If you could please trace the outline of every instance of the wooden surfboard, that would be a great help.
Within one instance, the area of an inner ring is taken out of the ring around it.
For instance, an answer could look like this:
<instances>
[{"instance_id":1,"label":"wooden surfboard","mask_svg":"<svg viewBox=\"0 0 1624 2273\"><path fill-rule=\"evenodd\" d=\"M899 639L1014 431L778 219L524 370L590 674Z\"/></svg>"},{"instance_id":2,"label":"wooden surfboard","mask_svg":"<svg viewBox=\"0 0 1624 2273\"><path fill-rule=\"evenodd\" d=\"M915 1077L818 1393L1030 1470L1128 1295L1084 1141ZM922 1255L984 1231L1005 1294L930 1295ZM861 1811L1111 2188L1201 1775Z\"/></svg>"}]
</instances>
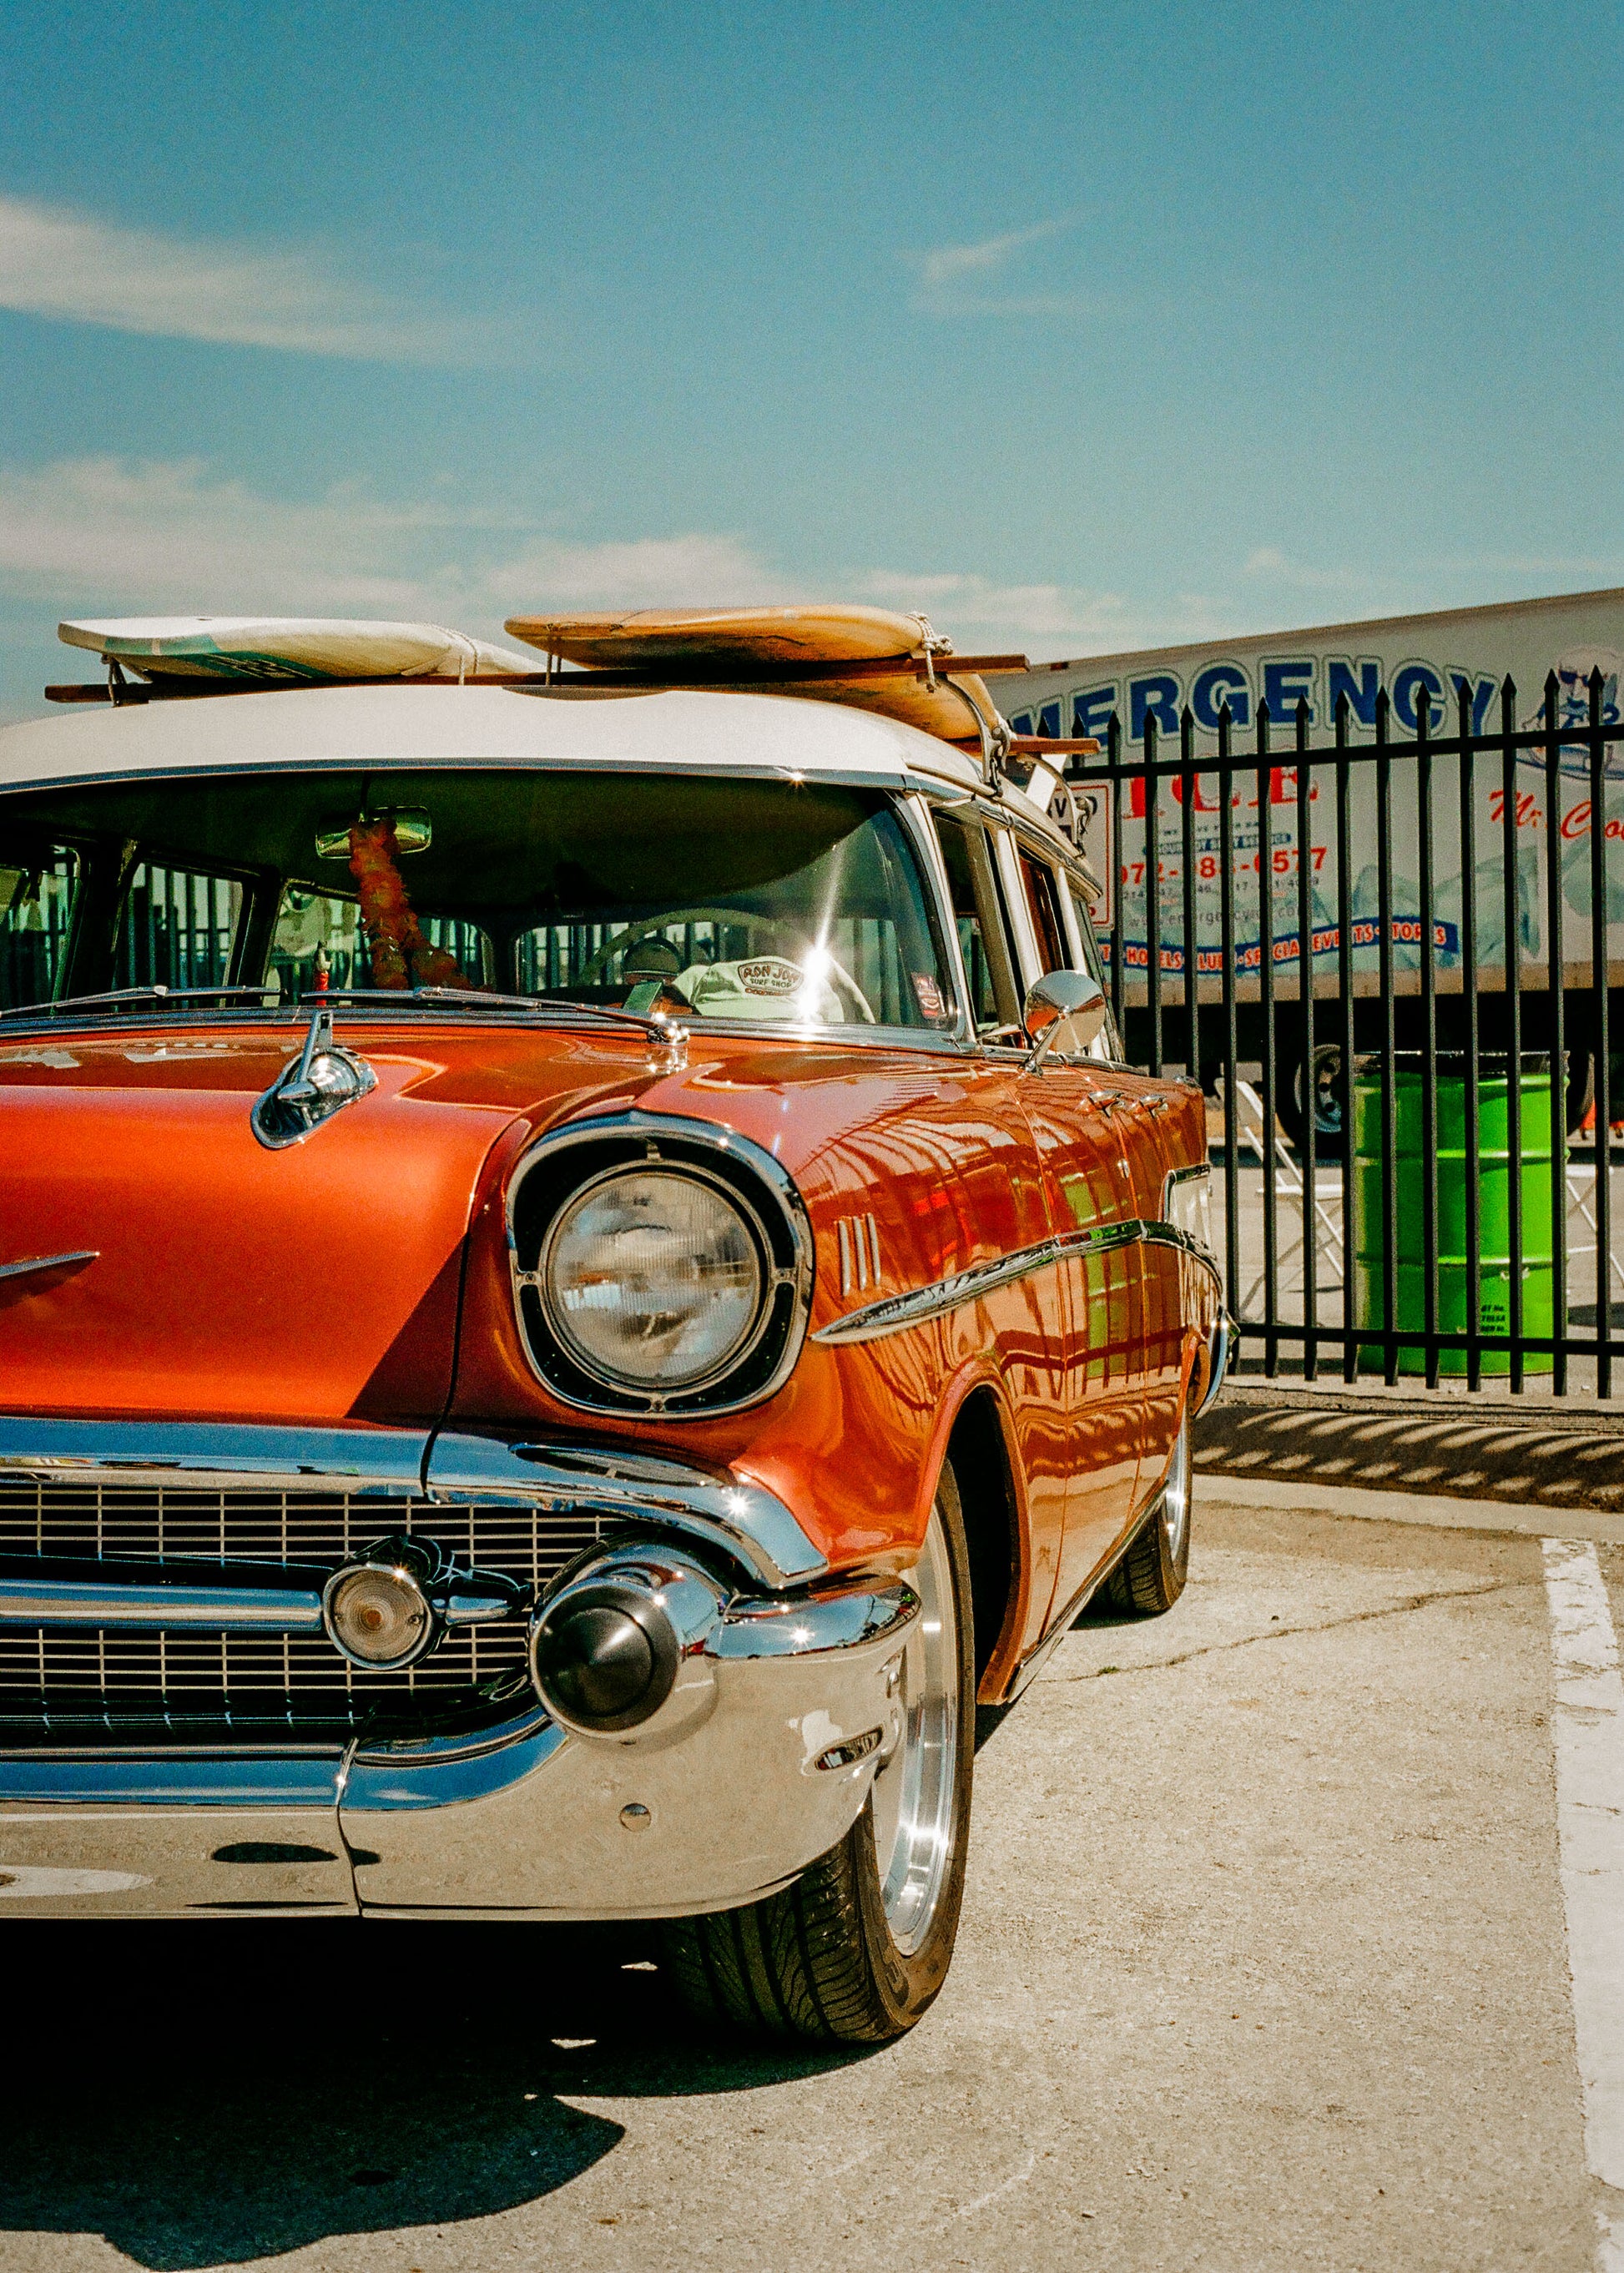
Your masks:
<instances>
[{"instance_id":1,"label":"wooden surfboard","mask_svg":"<svg viewBox=\"0 0 1624 2273\"><path fill-rule=\"evenodd\" d=\"M976 745L980 735L968 702L991 724L997 715L983 682L972 672L952 678L951 654L937 649L934 689L916 674L912 663L938 643L926 619L857 604L605 611L510 618L504 626L508 634L552 656L593 671L647 671L652 683L680 686L685 666L695 673L691 684L840 702L892 716L944 739ZM870 664L892 658L909 666L891 675L843 678L829 667L846 660ZM792 675L797 663L816 666L819 676L799 681ZM765 666L771 679L753 677Z\"/></svg>"}]
</instances>

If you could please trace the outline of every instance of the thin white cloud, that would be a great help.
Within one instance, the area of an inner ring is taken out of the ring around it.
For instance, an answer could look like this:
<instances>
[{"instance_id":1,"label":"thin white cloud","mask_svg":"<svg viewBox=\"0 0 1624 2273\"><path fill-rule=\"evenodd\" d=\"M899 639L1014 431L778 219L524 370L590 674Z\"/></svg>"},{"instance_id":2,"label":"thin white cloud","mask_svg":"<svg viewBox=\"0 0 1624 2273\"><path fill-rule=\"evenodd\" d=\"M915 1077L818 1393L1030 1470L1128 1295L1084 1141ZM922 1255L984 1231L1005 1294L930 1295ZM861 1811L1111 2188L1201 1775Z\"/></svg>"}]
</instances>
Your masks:
<instances>
[{"instance_id":1,"label":"thin white cloud","mask_svg":"<svg viewBox=\"0 0 1624 2273\"><path fill-rule=\"evenodd\" d=\"M920 278L911 304L914 311L944 319L980 315L1077 316L1091 312L1091 302L1076 292L1046 290L989 292L974 288L987 279L1001 273L1026 248L1079 227L1080 216L1062 216L968 244L942 246L911 258Z\"/></svg>"},{"instance_id":2,"label":"thin white cloud","mask_svg":"<svg viewBox=\"0 0 1624 2273\"><path fill-rule=\"evenodd\" d=\"M0 467L0 647L15 652L16 695L33 701L39 680L50 675L54 624L60 615L251 612L408 617L449 623L496 638L504 616L553 609L774 603L848 597L929 616L963 651L1024 651L1037 660L1122 650L1236 629L1234 611L1192 595L1154 612L1115 590L1050 581L1002 582L975 572L848 567L813 580L794 574L728 531L598 539L555 535L517 510L463 503L449 485L399 502L348 485L309 499L274 498L196 461L139 462L86 457L28 469Z\"/></svg>"},{"instance_id":3,"label":"thin white cloud","mask_svg":"<svg viewBox=\"0 0 1624 2273\"><path fill-rule=\"evenodd\" d=\"M506 612L528 612L545 604L591 608L775 604L804 596L804 589L762 559L735 536L692 532L673 537L582 543L550 538L540 540L486 573L485 588Z\"/></svg>"},{"instance_id":4,"label":"thin white cloud","mask_svg":"<svg viewBox=\"0 0 1624 2273\"><path fill-rule=\"evenodd\" d=\"M1339 591L1355 593L1372 590L1379 581L1367 573L1351 568L1327 568L1295 561L1275 546L1254 546L1244 559L1242 574L1249 580L1271 583L1283 588L1308 591Z\"/></svg>"},{"instance_id":5,"label":"thin white cloud","mask_svg":"<svg viewBox=\"0 0 1624 2273\"><path fill-rule=\"evenodd\" d=\"M407 290L387 293L344 279L312 253L279 251L166 236L16 197L0 196L0 307L49 319L95 325L137 334L273 349L327 356L418 364L460 364L506 359L513 343L504 323L477 323L425 311Z\"/></svg>"},{"instance_id":6,"label":"thin white cloud","mask_svg":"<svg viewBox=\"0 0 1624 2273\"><path fill-rule=\"evenodd\" d=\"M1450 579L1494 577L1598 579L1612 583L1624 576L1624 554L1576 555L1553 554L1411 557L1409 575L1398 580L1391 571L1342 566L1330 567L1301 562L1272 544L1252 548L1243 563L1242 574L1251 581L1265 581L1286 589L1348 592L1353 594L1391 593L1400 582L1430 596L1416 600L1418 607L1454 604L1436 596L1448 590Z\"/></svg>"},{"instance_id":7,"label":"thin white cloud","mask_svg":"<svg viewBox=\"0 0 1624 2273\"><path fill-rule=\"evenodd\" d=\"M920 263L922 281L929 287L944 286L966 275L1001 269L1016 251L1076 225L1074 220L1056 219L995 236L973 244L937 248L925 254Z\"/></svg>"},{"instance_id":8,"label":"thin white cloud","mask_svg":"<svg viewBox=\"0 0 1624 2273\"><path fill-rule=\"evenodd\" d=\"M436 572L433 557L456 532L460 547L489 541L492 517L430 503L398 506L344 489L310 502L271 499L238 482L213 478L199 461L132 463L109 458L84 458L28 471L0 469L0 585L16 597L75 605L231 612L260 608L293 612L418 613L454 580Z\"/></svg>"},{"instance_id":9,"label":"thin white cloud","mask_svg":"<svg viewBox=\"0 0 1624 2273\"><path fill-rule=\"evenodd\" d=\"M977 574L869 571L853 581L861 597L906 611L923 608L937 628L951 634L960 652L1021 650L1037 661L1086 653L1122 652L1144 645L1201 637L1218 627L1207 602L1193 596L1181 598L1171 613L1162 610L1154 615L1113 591L1055 582L1001 583Z\"/></svg>"}]
</instances>

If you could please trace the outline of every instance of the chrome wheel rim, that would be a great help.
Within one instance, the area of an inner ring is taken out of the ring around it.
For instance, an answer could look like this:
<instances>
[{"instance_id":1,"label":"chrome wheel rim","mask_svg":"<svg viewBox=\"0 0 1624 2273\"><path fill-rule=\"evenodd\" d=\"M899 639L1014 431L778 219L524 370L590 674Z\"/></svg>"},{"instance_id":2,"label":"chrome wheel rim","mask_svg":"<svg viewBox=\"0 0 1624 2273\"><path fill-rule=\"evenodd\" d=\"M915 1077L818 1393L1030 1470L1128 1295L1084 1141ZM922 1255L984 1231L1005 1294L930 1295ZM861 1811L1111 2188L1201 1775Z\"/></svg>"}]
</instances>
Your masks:
<instances>
[{"instance_id":1,"label":"chrome wheel rim","mask_svg":"<svg viewBox=\"0 0 1624 2273\"><path fill-rule=\"evenodd\" d=\"M927 1937L947 1879L954 1838L960 1726L959 1707L959 1636L951 1557L940 1514L933 1511L920 1562L906 1576L921 1605L891 1674L897 1739L874 1780L871 1802L876 1856L887 1922L899 1953L911 1956Z\"/></svg>"},{"instance_id":2,"label":"chrome wheel rim","mask_svg":"<svg viewBox=\"0 0 1624 2273\"><path fill-rule=\"evenodd\" d=\"M1162 1519L1169 1557L1176 1564L1184 1550L1189 1524L1191 1492L1190 1429L1187 1418L1175 1444L1162 1500Z\"/></svg>"}]
</instances>

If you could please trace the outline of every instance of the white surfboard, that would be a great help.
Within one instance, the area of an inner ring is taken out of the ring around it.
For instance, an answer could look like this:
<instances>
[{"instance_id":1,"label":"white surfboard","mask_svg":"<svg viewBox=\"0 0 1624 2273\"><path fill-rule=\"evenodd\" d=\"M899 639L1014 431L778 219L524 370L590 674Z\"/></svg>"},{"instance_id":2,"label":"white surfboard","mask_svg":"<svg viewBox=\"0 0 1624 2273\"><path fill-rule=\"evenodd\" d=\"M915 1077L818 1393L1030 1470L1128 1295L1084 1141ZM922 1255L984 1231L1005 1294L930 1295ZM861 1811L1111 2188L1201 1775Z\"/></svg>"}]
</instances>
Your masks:
<instances>
[{"instance_id":1,"label":"white surfboard","mask_svg":"<svg viewBox=\"0 0 1624 2273\"><path fill-rule=\"evenodd\" d=\"M269 683L322 684L359 679L476 678L536 671L535 659L445 627L424 623L342 619L198 616L60 623L60 640L118 663L149 679L175 675Z\"/></svg>"}]
</instances>

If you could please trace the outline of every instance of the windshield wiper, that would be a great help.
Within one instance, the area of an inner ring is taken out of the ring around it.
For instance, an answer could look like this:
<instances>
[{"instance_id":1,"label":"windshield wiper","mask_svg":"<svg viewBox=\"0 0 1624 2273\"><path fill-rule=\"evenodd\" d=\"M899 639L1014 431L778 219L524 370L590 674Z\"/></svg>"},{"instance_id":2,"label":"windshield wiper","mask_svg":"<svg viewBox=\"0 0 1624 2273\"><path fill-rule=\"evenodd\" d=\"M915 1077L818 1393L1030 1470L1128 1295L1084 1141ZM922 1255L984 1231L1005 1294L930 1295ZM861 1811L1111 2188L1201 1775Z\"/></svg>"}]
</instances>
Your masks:
<instances>
[{"instance_id":1,"label":"windshield wiper","mask_svg":"<svg viewBox=\"0 0 1624 2273\"><path fill-rule=\"evenodd\" d=\"M579 1003L542 997L431 986L404 989L337 987L304 993L296 1004L284 1000L275 982L264 986L228 986L177 988L157 984L0 1009L0 1021L96 1016L154 1008L190 1009L201 1006L237 1009L259 1008L292 1011L342 1003L360 1009L457 1010L518 1012L533 1020L558 1026L590 1029L594 1024L631 1030L665 1046L686 1039L687 1029L670 1021L608 1005Z\"/></svg>"},{"instance_id":2,"label":"windshield wiper","mask_svg":"<svg viewBox=\"0 0 1624 2273\"><path fill-rule=\"evenodd\" d=\"M425 985L408 989L342 987L304 994L299 999L303 1007L337 1001L364 1008L380 1007L402 1009L417 1004L435 1009L514 1010L546 1023L562 1025L590 1024L594 1021L632 1029L664 1045L686 1035L686 1029L666 1020L610 1005L580 1003L547 997Z\"/></svg>"},{"instance_id":3,"label":"windshield wiper","mask_svg":"<svg viewBox=\"0 0 1624 2273\"><path fill-rule=\"evenodd\" d=\"M198 1001L218 1003L281 1001L280 987L274 983L267 986L228 986L175 988L158 984L14 1006L0 1010L0 1020L75 1016L147 1006L155 1003L188 1007Z\"/></svg>"}]
</instances>

